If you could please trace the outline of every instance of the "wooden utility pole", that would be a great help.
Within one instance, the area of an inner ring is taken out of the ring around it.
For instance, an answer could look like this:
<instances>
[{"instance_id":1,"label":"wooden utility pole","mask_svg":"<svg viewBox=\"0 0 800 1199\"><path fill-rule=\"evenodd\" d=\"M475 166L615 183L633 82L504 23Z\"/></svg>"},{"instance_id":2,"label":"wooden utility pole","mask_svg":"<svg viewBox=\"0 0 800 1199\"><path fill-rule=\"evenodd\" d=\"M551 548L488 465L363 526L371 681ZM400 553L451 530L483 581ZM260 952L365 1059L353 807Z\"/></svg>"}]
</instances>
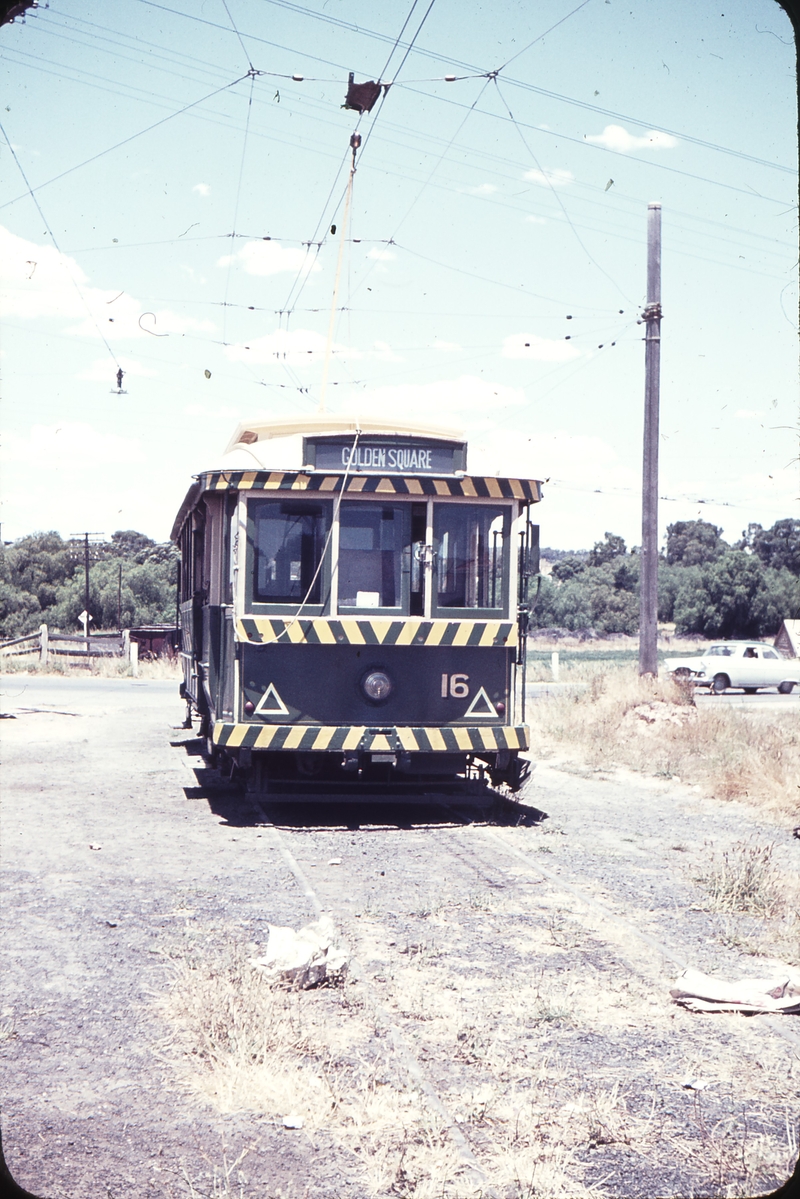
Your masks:
<instances>
[{"instance_id":1,"label":"wooden utility pole","mask_svg":"<svg viewBox=\"0 0 800 1199\"><path fill-rule=\"evenodd\" d=\"M85 633L87 641L87 649L90 635L90 566L89 534L88 532L84 534L84 557L85 579L85 608L86 616Z\"/></svg>"},{"instance_id":2,"label":"wooden utility pole","mask_svg":"<svg viewBox=\"0 0 800 1199\"><path fill-rule=\"evenodd\" d=\"M647 299L643 317L646 326L645 343L645 392L643 454L642 529L640 591L640 623L639 674L658 676L657 646L658 584L658 461L659 439L661 308L661 203L652 201L648 206L647 245Z\"/></svg>"}]
</instances>

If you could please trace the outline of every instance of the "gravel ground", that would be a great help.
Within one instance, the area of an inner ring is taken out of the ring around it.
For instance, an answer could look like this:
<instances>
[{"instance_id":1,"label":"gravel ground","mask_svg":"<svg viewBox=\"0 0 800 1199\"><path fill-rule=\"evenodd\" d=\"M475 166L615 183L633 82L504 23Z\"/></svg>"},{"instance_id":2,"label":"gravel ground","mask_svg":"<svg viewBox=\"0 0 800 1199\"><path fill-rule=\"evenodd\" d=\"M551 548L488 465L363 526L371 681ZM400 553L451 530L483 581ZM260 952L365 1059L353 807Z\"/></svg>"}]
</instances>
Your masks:
<instances>
[{"instance_id":1,"label":"gravel ground","mask_svg":"<svg viewBox=\"0 0 800 1199\"><path fill-rule=\"evenodd\" d=\"M254 803L203 766L172 682L14 676L4 678L4 762L2 942L5 962L0 1041L6 1158L16 1181L41 1197L235 1195L241 1199L427 1194L446 1195L580 1195L742 1195L768 1191L784 1180L796 1158L800 1033L792 1021L691 1014L670 1003L668 990L682 963L725 977L768 974L765 961L736 949L743 936L769 943L770 922L711 913L699 876L712 856L743 840L772 845L777 869L795 875L800 845L747 807L703 798L689 788L636 775L572 774L557 763L539 763L526 793L527 819L515 825L520 809L444 795L413 807ZM232 947L263 948L269 924L301 926L317 914L282 849L289 849L323 909L331 911L356 959L345 993L329 989L292 997L337 1044L336 1069L381 1068L384 1138L325 1121L284 1129L280 1112L224 1109L208 1073L200 1087L162 1004L183 962L223 962ZM406 1046L445 1111L398 1121L392 1102L419 1089L409 1074L408 1053L387 1049L387 1029ZM224 1182L224 1167L246 1153L241 1169ZM446 1133L452 1119L464 1138Z\"/></svg>"}]
</instances>

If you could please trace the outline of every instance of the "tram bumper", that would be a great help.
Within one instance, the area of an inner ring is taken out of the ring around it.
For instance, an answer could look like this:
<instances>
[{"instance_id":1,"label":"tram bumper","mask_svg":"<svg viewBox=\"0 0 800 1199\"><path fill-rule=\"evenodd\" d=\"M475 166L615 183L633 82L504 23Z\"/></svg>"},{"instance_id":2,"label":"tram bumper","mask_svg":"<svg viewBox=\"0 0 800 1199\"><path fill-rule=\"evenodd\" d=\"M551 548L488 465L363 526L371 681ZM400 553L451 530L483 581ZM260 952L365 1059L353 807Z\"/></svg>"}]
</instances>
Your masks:
<instances>
[{"instance_id":1,"label":"tram bumper","mask_svg":"<svg viewBox=\"0 0 800 1199\"><path fill-rule=\"evenodd\" d=\"M284 777L286 771L312 777L339 773L372 780L394 776L428 778L460 775L476 769L486 772L494 785L504 784L516 792L529 773L530 763L519 754L529 747L529 727L522 725L391 726L387 727L292 725L217 722L213 730L212 743L244 770L261 762L267 773Z\"/></svg>"},{"instance_id":2,"label":"tram bumper","mask_svg":"<svg viewBox=\"0 0 800 1199\"><path fill-rule=\"evenodd\" d=\"M345 754L471 754L483 759L486 754L496 755L508 751L528 750L529 745L529 728L525 725L514 726L495 724L473 725L372 727L351 725L329 726L294 724L290 725L216 721L213 731L213 743L221 748L279 751L340 753Z\"/></svg>"}]
</instances>

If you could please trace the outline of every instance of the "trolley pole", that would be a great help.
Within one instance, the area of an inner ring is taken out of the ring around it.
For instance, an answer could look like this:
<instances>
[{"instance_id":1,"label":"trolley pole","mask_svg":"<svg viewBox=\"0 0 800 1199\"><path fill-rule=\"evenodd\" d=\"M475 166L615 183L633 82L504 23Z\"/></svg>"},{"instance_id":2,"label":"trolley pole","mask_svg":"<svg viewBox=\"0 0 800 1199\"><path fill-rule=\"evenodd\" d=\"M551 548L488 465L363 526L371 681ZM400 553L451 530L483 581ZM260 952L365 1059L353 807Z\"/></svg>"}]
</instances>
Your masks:
<instances>
[{"instance_id":1,"label":"trolley pole","mask_svg":"<svg viewBox=\"0 0 800 1199\"><path fill-rule=\"evenodd\" d=\"M653 202L648 205L647 246L647 299L642 318L646 326L645 345L645 389L643 455L642 525L640 605L639 674L657 676L658 552L658 461L659 439L661 308L661 202Z\"/></svg>"}]
</instances>

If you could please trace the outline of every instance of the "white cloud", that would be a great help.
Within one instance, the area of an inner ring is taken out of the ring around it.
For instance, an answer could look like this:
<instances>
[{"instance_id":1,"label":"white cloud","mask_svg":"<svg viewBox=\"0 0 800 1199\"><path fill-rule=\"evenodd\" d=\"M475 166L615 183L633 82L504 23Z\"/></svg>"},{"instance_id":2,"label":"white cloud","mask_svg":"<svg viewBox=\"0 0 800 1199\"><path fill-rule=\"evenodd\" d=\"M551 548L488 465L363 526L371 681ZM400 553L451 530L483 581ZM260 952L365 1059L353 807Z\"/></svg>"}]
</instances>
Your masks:
<instances>
[{"instance_id":1,"label":"white cloud","mask_svg":"<svg viewBox=\"0 0 800 1199\"><path fill-rule=\"evenodd\" d=\"M51 504L54 491L64 479L79 475L88 470L102 470L146 462L146 458L139 440L101 431L85 422L67 422L51 425L34 425L27 436L9 432L6 436L1 456L10 467L22 467L26 473L33 467L50 471L53 490L47 489Z\"/></svg>"},{"instance_id":2,"label":"white cloud","mask_svg":"<svg viewBox=\"0 0 800 1199\"><path fill-rule=\"evenodd\" d=\"M552 339L542 338L532 334L515 334L504 338L502 356L506 358L536 361L547 361L551 362L566 361L580 356L580 351L563 339Z\"/></svg>"},{"instance_id":3,"label":"white cloud","mask_svg":"<svg viewBox=\"0 0 800 1199\"><path fill-rule=\"evenodd\" d=\"M389 343L381 340L374 340L374 355L378 360L392 362L400 362L404 359L395 353Z\"/></svg>"},{"instance_id":4,"label":"white cloud","mask_svg":"<svg viewBox=\"0 0 800 1199\"><path fill-rule=\"evenodd\" d=\"M499 190L496 185L489 183L483 183L476 186L464 189L463 189L465 193L477 196L486 196L494 194Z\"/></svg>"},{"instance_id":5,"label":"white cloud","mask_svg":"<svg viewBox=\"0 0 800 1199\"><path fill-rule=\"evenodd\" d=\"M526 223L539 224L545 224L548 222L545 218L538 216L534 214L528 214L525 218Z\"/></svg>"},{"instance_id":6,"label":"white cloud","mask_svg":"<svg viewBox=\"0 0 800 1199\"><path fill-rule=\"evenodd\" d=\"M455 379L423 384L405 383L370 389L356 402L359 414L387 416L392 413L402 413L404 419L418 419L424 422L462 428L471 420L485 426L487 413L502 407L523 405L525 401L524 392L520 389L469 375Z\"/></svg>"},{"instance_id":7,"label":"white cloud","mask_svg":"<svg viewBox=\"0 0 800 1199\"><path fill-rule=\"evenodd\" d=\"M607 125L600 135L585 135L585 140L611 150L623 153L629 153L635 150L649 148L661 149L666 148L674 148L678 143L677 139L671 135L655 130L650 131L642 136L635 136L619 125Z\"/></svg>"},{"instance_id":8,"label":"white cloud","mask_svg":"<svg viewBox=\"0 0 800 1199\"><path fill-rule=\"evenodd\" d=\"M228 266L232 262L241 263L246 273L256 276L270 276L286 272L294 272L305 268L310 272L318 272L321 268L312 251L307 248L283 247L278 241L249 241L234 254L222 256L216 264L220 267Z\"/></svg>"},{"instance_id":9,"label":"white cloud","mask_svg":"<svg viewBox=\"0 0 800 1199\"><path fill-rule=\"evenodd\" d=\"M382 262L392 261L397 257L392 251L373 246L368 252L367 257L374 260Z\"/></svg>"},{"instance_id":10,"label":"white cloud","mask_svg":"<svg viewBox=\"0 0 800 1199\"><path fill-rule=\"evenodd\" d=\"M210 185L201 182L195 185L192 189L192 191L204 197L209 195L211 190Z\"/></svg>"},{"instance_id":11,"label":"white cloud","mask_svg":"<svg viewBox=\"0 0 800 1199\"><path fill-rule=\"evenodd\" d=\"M154 316L146 316L140 302L120 289L104 289L91 286L88 278L75 259L59 253L53 246L41 245L23 239L0 227L0 314L24 320L47 318L79 321L66 329L66 334L97 339L99 330L108 341L147 337L149 332L178 333L189 331L210 332L216 328L212 321L183 317L166 310L156 310Z\"/></svg>"},{"instance_id":12,"label":"white cloud","mask_svg":"<svg viewBox=\"0 0 800 1199\"><path fill-rule=\"evenodd\" d=\"M559 168L549 169L543 171L536 169L532 169L525 173L524 178L529 181L541 186L563 187L568 185L574 181L574 176L571 171Z\"/></svg>"}]
</instances>

